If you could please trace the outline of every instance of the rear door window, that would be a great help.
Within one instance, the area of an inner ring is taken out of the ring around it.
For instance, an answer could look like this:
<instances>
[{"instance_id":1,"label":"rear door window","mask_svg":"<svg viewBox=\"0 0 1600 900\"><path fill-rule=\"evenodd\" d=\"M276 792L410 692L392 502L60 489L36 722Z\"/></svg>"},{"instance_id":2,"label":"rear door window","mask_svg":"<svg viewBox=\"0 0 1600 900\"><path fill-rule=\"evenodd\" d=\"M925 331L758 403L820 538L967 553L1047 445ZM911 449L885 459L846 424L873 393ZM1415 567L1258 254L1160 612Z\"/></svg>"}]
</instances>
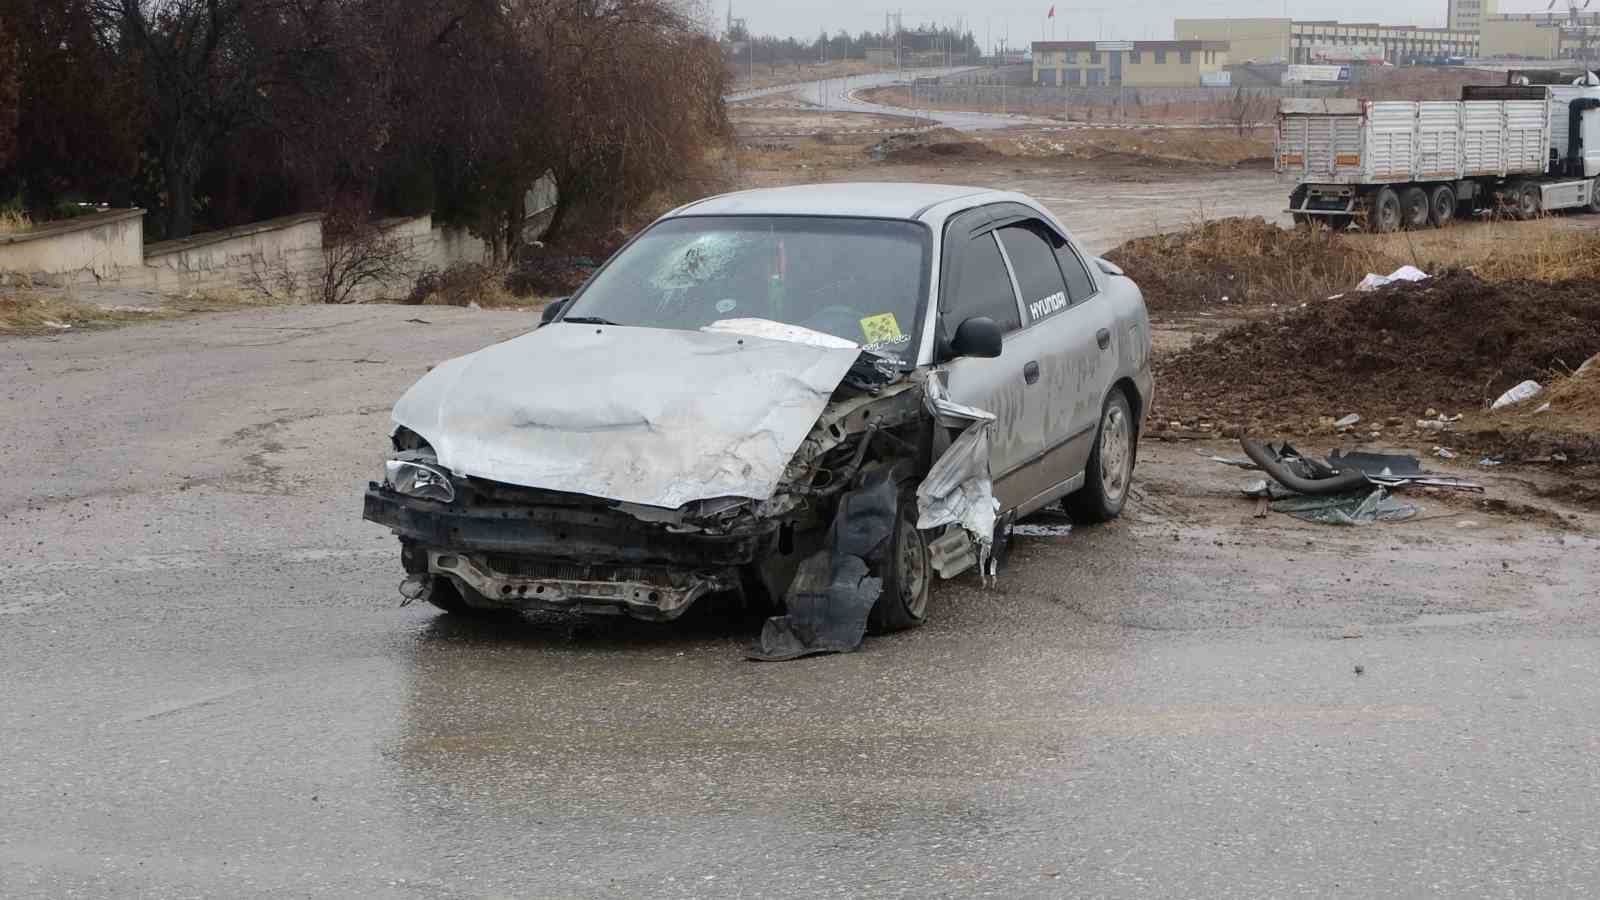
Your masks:
<instances>
[{"instance_id":1,"label":"rear door window","mask_svg":"<svg viewBox=\"0 0 1600 900\"><path fill-rule=\"evenodd\" d=\"M1012 266L1030 324L1044 320L1068 308L1071 303L1053 245L1054 236L1037 221L1027 221L1001 227L997 232Z\"/></svg>"},{"instance_id":2,"label":"rear door window","mask_svg":"<svg viewBox=\"0 0 1600 900\"><path fill-rule=\"evenodd\" d=\"M1021 321L1010 277L992 232L978 235L962 246L957 266L955 286L943 304L946 332L951 335L967 319L977 316L986 316L994 320L1005 334L1021 328Z\"/></svg>"},{"instance_id":3,"label":"rear door window","mask_svg":"<svg viewBox=\"0 0 1600 900\"><path fill-rule=\"evenodd\" d=\"M1069 243L1057 240L1055 253L1066 282L1070 301L1074 304L1082 302L1096 293L1097 288L1082 259Z\"/></svg>"}]
</instances>

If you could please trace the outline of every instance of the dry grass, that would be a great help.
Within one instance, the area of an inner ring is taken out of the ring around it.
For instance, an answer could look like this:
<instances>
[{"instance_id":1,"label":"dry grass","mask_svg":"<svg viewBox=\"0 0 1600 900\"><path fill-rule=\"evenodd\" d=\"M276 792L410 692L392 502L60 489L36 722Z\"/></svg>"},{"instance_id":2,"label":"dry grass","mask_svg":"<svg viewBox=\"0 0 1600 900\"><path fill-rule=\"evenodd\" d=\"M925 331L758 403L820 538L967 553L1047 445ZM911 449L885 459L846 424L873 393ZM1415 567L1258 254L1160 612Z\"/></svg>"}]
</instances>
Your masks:
<instances>
[{"instance_id":1,"label":"dry grass","mask_svg":"<svg viewBox=\"0 0 1600 900\"><path fill-rule=\"evenodd\" d=\"M1261 307L1271 304L1296 304L1350 290L1368 271L1393 271L1399 264L1371 250L1363 249L1326 230L1284 230L1262 218L1229 218L1200 222L1182 231L1127 242L1106 255L1142 286L1152 313L1210 310L1220 307Z\"/></svg>"},{"instance_id":2,"label":"dry grass","mask_svg":"<svg viewBox=\"0 0 1600 900\"><path fill-rule=\"evenodd\" d=\"M26 213L10 209L0 209L0 234L7 234L16 233L30 229L34 225Z\"/></svg>"},{"instance_id":3,"label":"dry grass","mask_svg":"<svg viewBox=\"0 0 1600 900\"><path fill-rule=\"evenodd\" d=\"M1591 278L1600 272L1600 232L1573 226L1569 220L1553 217L1530 222L1504 221L1461 223L1447 229L1379 235L1351 234L1344 238L1353 245L1380 256L1409 263L1429 272L1452 268L1466 268L1488 281L1531 280L1548 283L1579 278Z\"/></svg>"},{"instance_id":4,"label":"dry grass","mask_svg":"<svg viewBox=\"0 0 1600 900\"><path fill-rule=\"evenodd\" d=\"M289 305L284 302L252 291L213 291L165 298L159 307L125 306L104 306L84 301L70 291L22 289L0 293L0 335L35 335L54 334L86 327L104 327L177 318L197 314L270 306Z\"/></svg>"},{"instance_id":5,"label":"dry grass","mask_svg":"<svg viewBox=\"0 0 1600 900\"><path fill-rule=\"evenodd\" d=\"M832 78L839 78L882 71L882 67L860 59L830 61L824 64L804 64L783 63L773 67L757 59L753 78L747 66L729 66L730 91L736 92L774 87L792 83Z\"/></svg>"}]
</instances>

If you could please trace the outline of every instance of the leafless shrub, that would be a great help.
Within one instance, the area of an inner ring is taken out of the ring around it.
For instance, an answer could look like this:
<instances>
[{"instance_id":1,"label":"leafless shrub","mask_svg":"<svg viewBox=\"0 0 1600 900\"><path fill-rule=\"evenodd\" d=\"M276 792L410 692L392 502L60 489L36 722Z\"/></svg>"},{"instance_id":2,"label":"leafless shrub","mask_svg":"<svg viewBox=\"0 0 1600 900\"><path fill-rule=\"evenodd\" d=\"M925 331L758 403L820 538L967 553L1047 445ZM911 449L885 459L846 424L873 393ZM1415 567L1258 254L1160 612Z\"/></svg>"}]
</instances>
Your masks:
<instances>
[{"instance_id":1,"label":"leafless shrub","mask_svg":"<svg viewBox=\"0 0 1600 900\"><path fill-rule=\"evenodd\" d=\"M329 227L325 220L324 267L320 288L320 299L322 303L341 304L361 301L365 292L373 289L397 291L413 278L418 268L416 255L410 240L385 231L367 219L345 218Z\"/></svg>"}]
</instances>

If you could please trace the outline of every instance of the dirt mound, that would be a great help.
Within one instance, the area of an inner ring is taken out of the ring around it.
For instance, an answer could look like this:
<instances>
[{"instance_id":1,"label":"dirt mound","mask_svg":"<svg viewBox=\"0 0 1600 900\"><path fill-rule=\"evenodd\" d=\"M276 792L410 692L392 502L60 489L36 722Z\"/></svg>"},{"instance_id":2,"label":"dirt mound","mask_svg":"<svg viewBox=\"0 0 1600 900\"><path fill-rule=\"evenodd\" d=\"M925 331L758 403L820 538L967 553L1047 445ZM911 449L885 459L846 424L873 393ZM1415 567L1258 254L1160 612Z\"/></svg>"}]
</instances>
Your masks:
<instances>
[{"instance_id":1,"label":"dirt mound","mask_svg":"<svg viewBox=\"0 0 1600 900\"><path fill-rule=\"evenodd\" d=\"M1369 427L1393 416L1409 427L1430 408L1451 414L1478 409L1514 384L1528 378L1541 379L1583 361L1600 347L1600 279L1574 280L1552 284L1518 281L1490 284L1465 271L1451 271L1421 282L1395 284L1370 293L1352 292L1336 299L1314 301L1273 319L1239 325L1157 363L1157 399L1152 411L1157 428L1179 420L1188 428L1205 421L1219 428L1229 424L1262 433L1299 432L1323 417L1359 413Z\"/></svg>"},{"instance_id":2,"label":"dirt mound","mask_svg":"<svg viewBox=\"0 0 1600 900\"><path fill-rule=\"evenodd\" d=\"M924 132L892 135L868 147L866 152L873 160L897 163L918 163L948 161L954 159L973 159L993 157L1000 155L988 146L973 140L955 130L942 128Z\"/></svg>"},{"instance_id":3,"label":"dirt mound","mask_svg":"<svg viewBox=\"0 0 1600 900\"><path fill-rule=\"evenodd\" d=\"M1510 460L1530 461L1548 461L1562 464L1600 466L1600 354L1596 354L1575 372L1555 378L1535 397L1518 405L1497 411L1468 414L1461 427L1460 442L1478 452ZM1600 499L1600 490L1591 485L1586 492L1589 499Z\"/></svg>"},{"instance_id":4,"label":"dirt mound","mask_svg":"<svg viewBox=\"0 0 1600 900\"><path fill-rule=\"evenodd\" d=\"M1370 251L1357 248L1327 229L1286 231L1261 218L1229 218L1211 221L1184 231L1129 241L1106 255L1140 285L1151 313L1174 313L1305 302L1349 290L1371 271L1391 272L1398 264Z\"/></svg>"}]
</instances>

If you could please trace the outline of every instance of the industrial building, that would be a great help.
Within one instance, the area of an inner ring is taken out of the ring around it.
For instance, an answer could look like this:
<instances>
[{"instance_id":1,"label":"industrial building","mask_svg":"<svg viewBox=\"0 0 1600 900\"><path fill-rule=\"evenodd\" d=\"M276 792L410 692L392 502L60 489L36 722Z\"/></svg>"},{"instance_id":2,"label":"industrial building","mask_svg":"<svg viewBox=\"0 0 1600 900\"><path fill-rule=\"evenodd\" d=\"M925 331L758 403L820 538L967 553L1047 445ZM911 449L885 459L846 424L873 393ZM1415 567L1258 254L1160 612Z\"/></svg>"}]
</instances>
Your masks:
<instances>
[{"instance_id":1,"label":"industrial building","mask_svg":"<svg viewBox=\"0 0 1600 900\"><path fill-rule=\"evenodd\" d=\"M1486 57L1529 60L1594 59L1597 40L1600 36L1600 12L1580 12L1575 21L1569 12L1490 15L1483 20L1481 36L1481 53Z\"/></svg>"},{"instance_id":2,"label":"industrial building","mask_svg":"<svg viewBox=\"0 0 1600 900\"><path fill-rule=\"evenodd\" d=\"M1338 61L1340 56L1374 57L1373 61L1401 64L1415 60L1445 57L1474 57L1480 55L1479 31L1450 28L1428 28L1412 26L1388 26L1375 23L1343 23L1335 21L1299 21L1286 18L1215 18L1207 19L1177 19L1174 24L1175 40L1222 42L1229 44L1229 55L1234 62L1287 62L1298 64ZM1495 0L1471 0L1491 7ZM1470 0L1455 0L1464 4Z\"/></svg>"},{"instance_id":3,"label":"industrial building","mask_svg":"<svg viewBox=\"0 0 1600 900\"><path fill-rule=\"evenodd\" d=\"M1076 87L1120 86L1133 87L1186 87L1202 85L1209 74L1223 72L1229 61L1229 46L1226 41L1203 40L1179 40L1175 41L1041 41L1032 44L1033 83L1038 85Z\"/></svg>"},{"instance_id":4,"label":"industrial building","mask_svg":"<svg viewBox=\"0 0 1600 900\"><path fill-rule=\"evenodd\" d=\"M1452 30L1474 32L1479 31L1485 19L1496 14L1497 8L1497 0L1447 0L1447 27Z\"/></svg>"}]
</instances>

